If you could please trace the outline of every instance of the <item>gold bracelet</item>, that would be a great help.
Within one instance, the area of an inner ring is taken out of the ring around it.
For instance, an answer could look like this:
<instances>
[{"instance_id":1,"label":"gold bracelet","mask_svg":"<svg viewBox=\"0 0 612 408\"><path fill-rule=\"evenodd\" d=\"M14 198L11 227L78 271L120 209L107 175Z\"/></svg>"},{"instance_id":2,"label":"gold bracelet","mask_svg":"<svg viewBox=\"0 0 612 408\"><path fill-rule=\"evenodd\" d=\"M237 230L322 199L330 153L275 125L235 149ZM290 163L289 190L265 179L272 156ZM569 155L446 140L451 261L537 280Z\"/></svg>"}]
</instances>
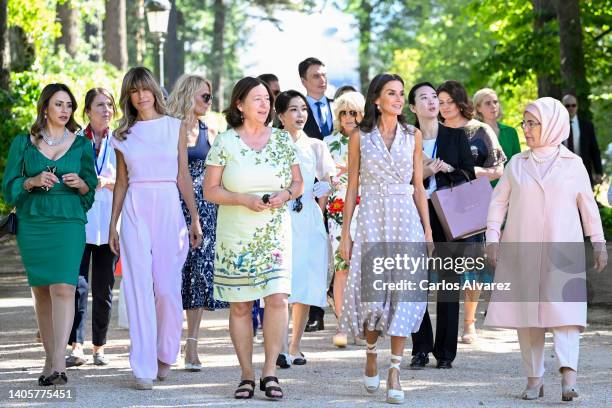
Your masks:
<instances>
[{"instance_id":1,"label":"gold bracelet","mask_svg":"<svg viewBox=\"0 0 612 408\"><path fill-rule=\"evenodd\" d=\"M293 195L290 189L288 188L286 188L285 191L287 191L290 195L290 199L291 199Z\"/></svg>"}]
</instances>

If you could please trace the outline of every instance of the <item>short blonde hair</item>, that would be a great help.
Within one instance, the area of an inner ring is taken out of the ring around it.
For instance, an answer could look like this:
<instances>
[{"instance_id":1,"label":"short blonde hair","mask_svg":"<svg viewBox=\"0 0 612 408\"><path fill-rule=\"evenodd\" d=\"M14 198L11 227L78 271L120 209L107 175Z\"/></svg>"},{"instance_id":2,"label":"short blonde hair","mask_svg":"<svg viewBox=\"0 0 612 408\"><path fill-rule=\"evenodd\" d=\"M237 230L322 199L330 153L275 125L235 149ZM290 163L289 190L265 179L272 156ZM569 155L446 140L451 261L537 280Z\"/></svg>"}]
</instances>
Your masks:
<instances>
[{"instance_id":1,"label":"short blonde hair","mask_svg":"<svg viewBox=\"0 0 612 408\"><path fill-rule=\"evenodd\" d=\"M490 88L482 88L475 93L473 99L473 103L475 111L475 115L478 120L483 121L485 120L478 110L483 101L486 96L493 96L498 99L499 107L499 111L498 115L496 119L500 119L502 116L502 111L501 102L500 104L498 96L494 90Z\"/></svg>"},{"instance_id":2,"label":"short blonde hair","mask_svg":"<svg viewBox=\"0 0 612 408\"><path fill-rule=\"evenodd\" d=\"M177 81L167 101L167 106L168 114L179 119L184 120L184 119L191 120L192 118L195 102L195 97L197 92L203 85L207 85L212 94L212 87L210 81L200 75L192 74L183 74Z\"/></svg>"},{"instance_id":3,"label":"short blonde hair","mask_svg":"<svg viewBox=\"0 0 612 408\"><path fill-rule=\"evenodd\" d=\"M335 99L333 103L334 124L334 129L340 131L341 127L340 122L340 117L339 113L342 111L348 111L353 110L364 115L365 99L361 93L352 91L344 93L336 99Z\"/></svg>"}]
</instances>

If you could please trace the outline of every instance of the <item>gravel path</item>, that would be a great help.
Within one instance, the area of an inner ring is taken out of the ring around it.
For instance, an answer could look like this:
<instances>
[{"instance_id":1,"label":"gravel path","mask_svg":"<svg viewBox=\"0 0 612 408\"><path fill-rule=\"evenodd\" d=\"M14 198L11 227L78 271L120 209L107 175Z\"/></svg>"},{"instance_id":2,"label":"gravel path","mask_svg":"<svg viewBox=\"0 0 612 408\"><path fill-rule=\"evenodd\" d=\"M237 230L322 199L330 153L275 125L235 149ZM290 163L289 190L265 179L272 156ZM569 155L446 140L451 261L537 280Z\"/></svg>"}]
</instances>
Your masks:
<instances>
[{"instance_id":1,"label":"gravel path","mask_svg":"<svg viewBox=\"0 0 612 408\"><path fill-rule=\"evenodd\" d=\"M199 352L205 368L199 373L183 372L181 360L175 367L168 380L149 391L134 391L128 359L128 330L118 328L115 314L109 333L107 354L111 359L110 366L98 367L89 364L68 370L69 383L79 405L90 407L217 407L281 405L287 407L361 407L384 406L384 381L378 393L373 395L366 394L361 381L365 353L362 347L352 346L342 350L332 347L330 339L335 330L334 314L327 310L325 331L305 334L302 347L309 364L277 372L287 398L282 403L265 402L262 392L256 391L254 400L243 402L230 398L238 381L239 371L227 328L227 311L204 312ZM418 371L403 369L401 378L406 397L405 407L478 407L553 406L560 405L560 378L555 369L555 360L551 345L551 337L547 336L545 397L535 402L521 401L517 397L525 385L516 335L514 330L484 330L479 327L480 341L473 345L461 345L452 370L436 370L434 358L426 369ZM22 274L9 271L5 261L16 262L9 251L0 249L0 322L0 407L28 407L42 405L75 407L75 403L55 402L50 403L10 400L10 390L30 388L37 389L36 380L42 367L43 347L34 340L36 328L29 290ZM588 330L582 336L579 379L581 395L571 406L594 407L612 406L612 326L609 307L590 310ZM389 359L389 340L380 341L379 368L384 380ZM259 376L263 361L263 346L255 345L254 363ZM402 367L408 367L410 350L406 350ZM90 355L90 343L86 343L86 353Z\"/></svg>"}]
</instances>

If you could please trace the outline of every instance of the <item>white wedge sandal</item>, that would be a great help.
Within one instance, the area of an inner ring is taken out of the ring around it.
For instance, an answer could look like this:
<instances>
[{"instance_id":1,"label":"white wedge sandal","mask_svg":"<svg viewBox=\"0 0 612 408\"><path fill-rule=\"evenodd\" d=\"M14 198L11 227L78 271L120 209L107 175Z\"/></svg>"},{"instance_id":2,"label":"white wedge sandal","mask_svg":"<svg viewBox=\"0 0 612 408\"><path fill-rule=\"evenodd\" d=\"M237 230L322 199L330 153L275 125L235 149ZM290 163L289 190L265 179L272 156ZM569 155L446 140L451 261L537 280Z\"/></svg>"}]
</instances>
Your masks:
<instances>
[{"instance_id":1,"label":"white wedge sandal","mask_svg":"<svg viewBox=\"0 0 612 408\"><path fill-rule=\"evenodd\" d=\"M387 385L387 395L386 402L393 404L403 404L405 396L403 390L398 390L390 388L389 382ZM403 356L392 355L391 356L389 371L394 368L398 370L398 382L399 378L400 364Z\"/></svg>"},{"instance_id":2,"label":"white wedge sandal","mask_svg":"<svg viewBox=\"0 0 612 408\"><path fill-rule=\"evenodd\" d=\"M378 372L376 375L371 377L364 375L363 380L365 388L368 393L375 393L379 389L380 383L380 378ZM366 354L377 354L376 344L366 344Z\"/></svg>"}]
</instances>

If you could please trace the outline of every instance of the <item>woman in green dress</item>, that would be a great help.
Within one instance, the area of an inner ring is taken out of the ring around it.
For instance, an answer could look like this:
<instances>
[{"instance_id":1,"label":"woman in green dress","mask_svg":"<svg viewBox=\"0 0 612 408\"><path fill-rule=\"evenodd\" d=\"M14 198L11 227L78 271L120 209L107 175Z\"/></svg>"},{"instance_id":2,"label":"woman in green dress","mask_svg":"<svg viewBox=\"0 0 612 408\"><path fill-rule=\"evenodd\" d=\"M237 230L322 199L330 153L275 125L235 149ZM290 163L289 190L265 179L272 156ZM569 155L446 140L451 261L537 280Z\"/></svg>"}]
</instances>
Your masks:
<instances>
[{"instance_id":1,"label":"woman in green dress","mask_svg":"<svg viewBox=\"0 0 612 408\"><path fill-rule=\"evenodd\" d=\"M206 161L207 169L204 184L204 194L210 202L219 204L215 255L214 294L216 300L230 302L229 330L242 371L241 381L234 395L236 399L252 398L255 386L252 362L253 332L251 316L253 300L264 298L266 315L263 323L265 358L260 388L268 398L278 399L284 396L275 376L277 357L281 351L288 319L288 296L291 291L290 269L291 263L291 221L286 202L302 195L303 183L294 147L288 132L266 126L271 122L271 103L273 96L268 86L259 79L247 77L240 80L234 87L229 108L225 112L226 120L232 129L219 135L210 150Z\"/></svg>"},{"instance_id":2,"label":"woman in green dress","mask_svg":"<svg viewBox=\"0 0 612 408\"><path fill-rule=\"evenodd\" d=\"M66 84L49 84L43 89L37 105L37 118L28 135L17 136L12 142L4 175L2 189L6 202L16 207L18 221L17 241L29 283L34 294L36 315L45 351L45 361L42 373L38 380L39 385L57 385L67 383L64 353L73 322L75 289L78 280L80 263L85 245L85 234L86 212L92 205L97 182L91 145L86 138L76 137L75 132L81 128L73 118L77 107L76 101Z\"/></svg>"}]
</instances>

